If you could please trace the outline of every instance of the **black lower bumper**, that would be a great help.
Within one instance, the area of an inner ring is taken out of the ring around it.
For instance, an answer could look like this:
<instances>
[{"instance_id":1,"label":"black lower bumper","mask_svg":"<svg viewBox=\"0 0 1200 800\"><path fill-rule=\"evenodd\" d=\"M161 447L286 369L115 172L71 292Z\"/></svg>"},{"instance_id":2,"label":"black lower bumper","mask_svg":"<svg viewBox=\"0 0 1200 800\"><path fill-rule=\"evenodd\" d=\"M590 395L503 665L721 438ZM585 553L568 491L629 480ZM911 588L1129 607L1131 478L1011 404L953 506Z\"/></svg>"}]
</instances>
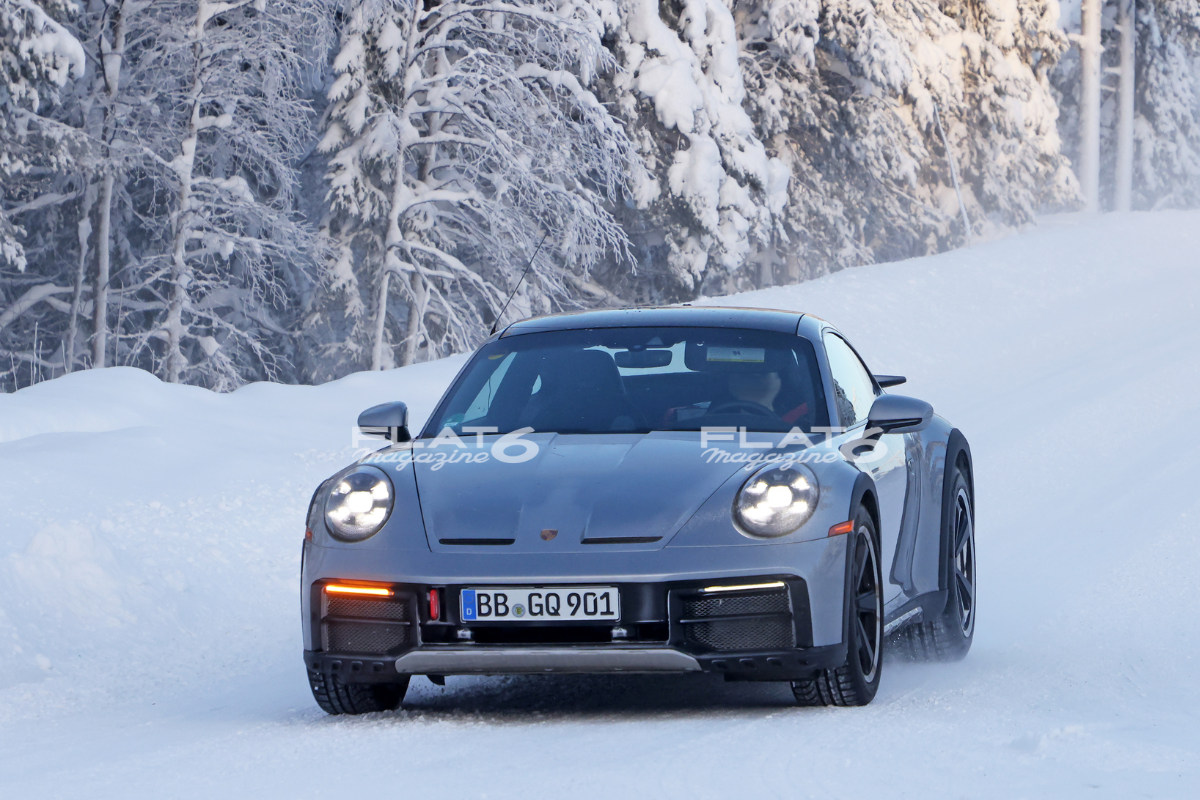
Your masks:
<instances>
[{"instance_id":1,"label":"black lower bumper","mask_svg":"<svg viewBox=\"0 0 1200 800\"><path fill-rule=\"evenodd\" d=\"M336 676L349 683L389 683L411 674L450 675L549 674L650 674L704 672L723 674L730 680L786 681L807 678L818 670L836 667L845 661L845 648L841 645L779 651L693 655L668 646L571 646L537 647L482 645L432 646L415 648L395 658L309 651L303 653L308 670Z\"/></svg>"}]
</instances>

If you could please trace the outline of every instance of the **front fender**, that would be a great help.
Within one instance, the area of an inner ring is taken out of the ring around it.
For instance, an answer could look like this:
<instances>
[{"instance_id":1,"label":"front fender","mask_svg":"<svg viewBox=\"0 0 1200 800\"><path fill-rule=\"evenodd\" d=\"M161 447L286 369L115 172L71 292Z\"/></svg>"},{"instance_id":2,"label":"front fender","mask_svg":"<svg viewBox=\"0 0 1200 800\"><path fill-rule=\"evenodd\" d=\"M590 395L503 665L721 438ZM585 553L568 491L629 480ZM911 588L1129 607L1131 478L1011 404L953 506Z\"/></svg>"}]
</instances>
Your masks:
<instances>
[{"instance_id":1,"label":"front fender","mask_svg":"<svg viewBox=\"0 0 1200 800\"><path fill-rule=\"evenodd\" d=\"M822 445L792 454L812 469L817 478L820 492L817 508L810 519L795 532L776 538L750 537L741 533L733 522L733 505L738 491L748 478L762 467L761 463L751 464L739 469L716 490L668 542L667 547L746 546L767 546L819 539L828 536L829 528L848 519L856 501L866 492L874 492L872 479L852 464L832 445Z\"/></svg>"},{"instance_id":2,"label":"front fender","mask_svg":"<svg viewBox=\"0 0 1200 800\"><path fill-rule=\"evenodd\" d=\"M400 461L368 464L386 473L391 482L394 495L393 509L382 529L371 537L357 542L344 542L333 537L325 524L324 513L325 503L336 481L359 466L360 462L343 469L327 480L319 487L310 506L308 528L312 533L312 542L321 547L350 549L360 551L399 550L429 550L414 474L411 464Z\"/></svg>"}]
</instances>

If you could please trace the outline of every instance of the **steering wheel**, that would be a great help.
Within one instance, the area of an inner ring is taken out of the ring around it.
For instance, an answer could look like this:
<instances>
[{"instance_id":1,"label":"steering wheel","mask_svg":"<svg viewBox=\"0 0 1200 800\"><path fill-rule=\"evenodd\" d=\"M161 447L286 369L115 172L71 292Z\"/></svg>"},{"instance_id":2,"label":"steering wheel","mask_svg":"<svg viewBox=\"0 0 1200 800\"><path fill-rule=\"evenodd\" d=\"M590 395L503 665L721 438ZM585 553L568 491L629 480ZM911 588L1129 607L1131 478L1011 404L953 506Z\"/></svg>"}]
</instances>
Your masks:
<instances>
[{"instance_id":1,"label":"steering wheel","mask_svg":"<svg viewBox=\"0 0 1200 800\"><path fill-rule=\"evenodd\" d=\"M756 402L745 400L736 399L722 403L718 406L709 409L708 414L723 414L746 413L759 416L773 417L777 416L772 410Z\"/></svg>"}]
</instances>

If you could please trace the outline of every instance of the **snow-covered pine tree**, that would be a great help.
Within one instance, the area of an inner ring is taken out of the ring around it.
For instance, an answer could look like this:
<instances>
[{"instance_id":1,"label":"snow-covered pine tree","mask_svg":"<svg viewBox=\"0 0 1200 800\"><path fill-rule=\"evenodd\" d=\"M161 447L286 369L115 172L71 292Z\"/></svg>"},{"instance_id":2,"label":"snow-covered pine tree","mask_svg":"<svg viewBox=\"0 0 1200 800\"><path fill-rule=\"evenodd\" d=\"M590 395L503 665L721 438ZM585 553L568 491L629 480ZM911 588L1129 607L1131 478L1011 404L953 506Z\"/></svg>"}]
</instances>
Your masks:
<instances>
[{"instance_id":1,"label":"snow-covered pine tree","mask_svg":"<svg viewBox=\"0 0 1200 800\"><path fill-rule=\"evenodd\" d=\"M621 216L633 236L639 256L639 277L612 275L607 280L626 295L645 301L690 297L702 291L718 292L736 287L735 273L768 251L776 237L776 215L786 203L790 174L782 160L770 157L746 108L748 100L741 61L744 53L730 4L719 0L592 0L592 5L607 26L606 41L623 68L602 91L602 97L622 116L651 177L634 181L633 209Z\"/></svg>"},{"instance_id":2,"label":"snow-covered pine tree","mask_svg":"<svg viewBox=\"0 0 1200 800\"><path fill-rule=\"evenodd\" d=\"M78 98L80 125L94 145L84 174L78 226L78 257L68 329L66 371L72 370L79 345L79 316L85 310L84 299L89 271L92 275L88 303L91 321L91 367L105 367L109 362L110 296L115 276L118 292L124 283L111 267L115 240L125 240L128 254L128 236L136 215L121 187L128 170L142 165L147 159L138 147L125 147L125 141L137 141L137 136L128 136L125 114L150 98L129 96L128 88L139 84L129 78L139 70L138 60L127 51L129 35L149 30L148 21L141 18L153 0L89 0L80 21L82 37L90 52L90 82ZM95 270L90 270L94 252ZM114 231L114 214L119 222Z\"/></svg>"},{"instance_id":3,"label":"snow-covered pine tree","mask_svg":"<svg viewBox=\"0 0 1200 800\"><path fill-rule=\"evenodd\" d=\"M228 390L247 380L280 378L294 344L286 315L295 313L296 283L303 282L316 245L315 232L295 219L292 201L296 162L305 153L311 130L311 109L301 98L299 78L324 51L331 11L325 0L156 0L137 18L139 49L128 92L148 102L123 111L120 143L144 155L142 173L132 177L140 214L162 224L162 238L147 247L135 280L126 283L124 304L134 312L136 335L127 338L125 359L131 363L152 363L166 381L201 383L217 390Z\"/></svg>"},{"instance_id":4,"label":"snow-covered pine tree","mask_svg":"<svg viewBox=\"0 0 1200 800\"><path fill-rule=\"evenodd\" d=\"M1137 152L1135 159L1134 208L1197 207L1200 203L1200 4L1192 0L1142 0L1138 4L1139 33L1137 77L1140 87L1136 126Z\"/></svg>"},{"instance_id":5,"label":"snow-covered pine tree","mask_svg":"<svg viewBox=\"0 0 1200 800\"><path fill-rule=\"evenodd\" d=\"M125 51L126 34L138 14L151 0L90 0L77 4L67 24L83 48L87 67L81 79L61 88L53 116L56 134L79 144L73 159L43 173L44 193L31 214L30 231L50 232L48 236L31 238L38 256L31 270L70 286L70 303L51 297L47 301L59 313L42 316L41 331L61 344L61 351L53 355L50 374L83 366L105 366L109 356L108 298L113 276L110 267L114 240L125 242L134 214L128 202L121 202L121 174L129 162L141 160L140 154L120 146L121 109L135 107L138 102L120 94L131 59Z\"/></svg>"},{"instance_id":6,"label":"snow-covered pine tree","mask_svg":"<svg viewBox=\"0 0 1200 800\"><path fill-rule=\"evenodd\" d=\"M465 350L485 336L530 258L534 260L510 313L519 316L571 306L571 295L590 286L588 269L605 254L625 257L626 236L606 208L622 198L632 160L624 131L587 88L598 71L612 66L600 44L599 25L587 7L547 0L428 2L409 0L357 0L347 9L323 149L330 153L330 234L339 247L330 292L309 322L336 341L324 349L333 374L354 366L379 369Z\"/></svg>"},{"instance_id":7,"label":"snow-covered pine tree","mask_svg":"<svg viewBox=\"0 0 1200 800\"><path fill-rule=\"evenodd\" d=\"M52 15L65 15L72 6L64 0L0 0L0 183L5 189L5 206L0 206L0 262L23 272L26 263L12 216L23 211L23 207L13 204L8 192L17 177L29 174L41 161L51 169L59 168L71 157L61 131L38 113L57 99L57 92L71 76L80 77L85 68L83 47Z\"/></svg>"},{"instance_id":8,"label":"snow-covered pine tree","mask_svg":"<svg viewBox=\"0 0 1200 800\"><path fill-rule=\"evenodd\" d=\"M804 0L763 0L739 5L739 29L748 56L745 65L753 115L768 148L789 166L793 175L782 216L784 232L770 267L786 280L798 280L843 267L921 252L935 245L946 220L920 179L920 169L931 160L923 139L897 101L912 76L911 56L901 40L883 24L870 3L857 3L852 9L839 2L822 5Z\"/></svg>"},{"instance_id":9,"label":"snow-covered pine tree","mask_svg":"<svg viewBox=\"0 0 1200 800\"><path fill-rule=\"evenodd\" d=\"M960 25L963 37L950 62L962 70L961 87L942 83L943 64L924 62L919 73L930 98L944 104L957 136L948 129L952 147L960 154L962 171L985 217L1002 224L1015 225L1033 221L1039 209L1051 210L1075 206L1080 189L1061 150L1061 140L1056 127L1058 112L1049 80L1050 70L1067 47L1067 39L1059 27L1057 0L1017 0L1008 4L988 0L940 0L941 11ZM925 120L922 92L910 90L918 120ZM952 53L953 33L929 37ZM914 0L914 11L923 13Z\"/></svg>"},{"instance_id":10,"label":"snow-covered pine tree","mask_svg":"<svg viewBox=\"0 0 1200 800\"><path fill-rule=\"evenodd\" d=\"M21 221L39 210L62 202L64 197L56 178L73 167L85 146L79 137L49 116L65 83L82 75L85 67L83 47L60 22L74 7L63 0L0 0L0 350L8 363L0 365L0 382L16 384L22 364L28 365L30 378L48 362L43 353L57 350L57 339L52 334L37 342L39 318L35 315L71 289L54 280L61 276L41 274L29 268Z\"/></svg>"},{"instance_id":11,"label":"snow-covered pine tree","mask_svg":"<svg viewBox=\"0 0 1200 800\"><path fill-rule=\"evenodd\" d=\"M1056 24L1054 0L1019 0L1007 5L978 0L824 0L761 0L737 5L752 113L770 153L781 157L794 173L783 215L786 244L775 249L790 280L849 264L914 255L960 244L963 238L948 159L955 158L963 180L964 198L977 228L989 222L1012 225L1030 221L1039 208L1073 203L1077 190L1055 131L1056 110L1045 74L1066 44ZM948 154L936 124L936 107L951 145Z\"/></svg>"}]
</instances>

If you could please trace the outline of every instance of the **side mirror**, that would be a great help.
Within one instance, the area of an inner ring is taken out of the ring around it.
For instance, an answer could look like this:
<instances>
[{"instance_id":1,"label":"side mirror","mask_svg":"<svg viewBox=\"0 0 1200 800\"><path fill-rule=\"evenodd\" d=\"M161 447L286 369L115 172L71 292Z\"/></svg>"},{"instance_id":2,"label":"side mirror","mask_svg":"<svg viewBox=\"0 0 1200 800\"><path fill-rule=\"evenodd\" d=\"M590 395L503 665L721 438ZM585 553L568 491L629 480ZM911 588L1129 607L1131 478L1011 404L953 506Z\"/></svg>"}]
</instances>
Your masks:
<instances>
[{"instance_id":1,"label":"side mirror","mask_svg":"<svg viewBox=\"0 0 1200 800\"><path fill-rule=\"evenodd\" d=\"M406 404L402 402L391 402L375 406L366 410L359 415L357 423L363 434L385 438L392 442L406 442L412 440L408 428L408 412Z\"/></svg>"},{"instance_id":2,"label":"side mirror","mask_svg":"<svg viewBox=\"0 0 1200 800\"><path fill-rule=\"evenodd\" d=\"M873 376L877 384L882 388L888 388L900 385L906 383L906 377L895 375L881 375L877 374Z\"/></svg>"},{"instance_id":3,"label":"side mirror","mask_svg":"<svg viewBox=\"0 0 1200 800\"><path fill-rule=\"evenodd\" d=\"M883 433L914 433L925 429L929 424L933 415L933 409L931 405L919 399L896 395L882 395L874 401L869 413L867 427L881 429Z\"/></svg>"}]
</instances>

